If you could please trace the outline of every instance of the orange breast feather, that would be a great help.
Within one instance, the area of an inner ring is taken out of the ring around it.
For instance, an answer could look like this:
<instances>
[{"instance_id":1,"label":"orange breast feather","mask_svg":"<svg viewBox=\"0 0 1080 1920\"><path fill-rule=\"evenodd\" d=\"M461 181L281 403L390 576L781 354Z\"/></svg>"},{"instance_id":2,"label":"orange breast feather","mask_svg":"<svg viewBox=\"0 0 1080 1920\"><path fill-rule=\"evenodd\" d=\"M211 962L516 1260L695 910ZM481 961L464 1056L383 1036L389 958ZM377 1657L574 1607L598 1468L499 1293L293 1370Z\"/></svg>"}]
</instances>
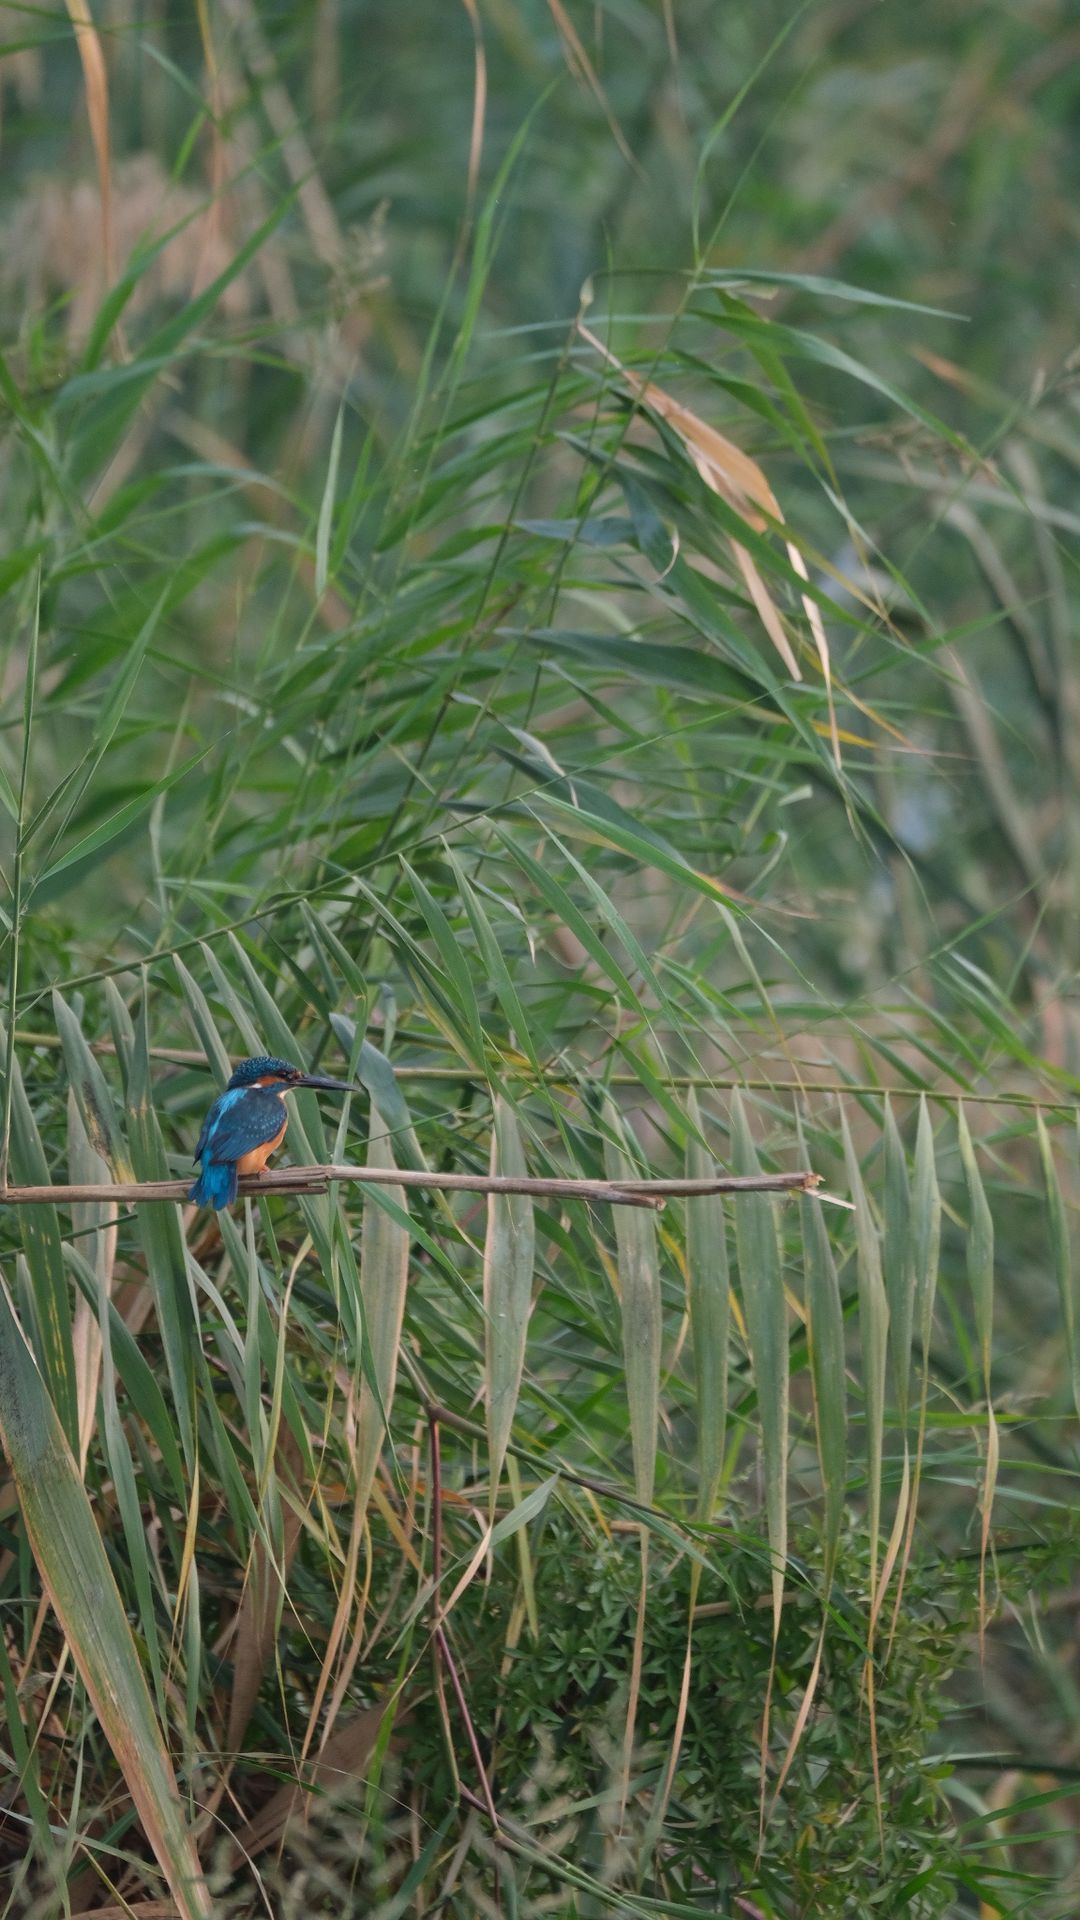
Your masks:
<instances>
[{"instance_id":1,"label":"orange breast feather","mask_svg":"<svg viewBox=\"0 0 1080 1920\"><path fill-rule=\"evenodd\" d=\"M261 1144L239 1158L236 1163L238 1174L243 1175L251 1175L262 1171L270 1157L281 1145L284 1139L288 1123L287 1112L279 1132L275 1137Z\"/></svg>"}]
</instances>

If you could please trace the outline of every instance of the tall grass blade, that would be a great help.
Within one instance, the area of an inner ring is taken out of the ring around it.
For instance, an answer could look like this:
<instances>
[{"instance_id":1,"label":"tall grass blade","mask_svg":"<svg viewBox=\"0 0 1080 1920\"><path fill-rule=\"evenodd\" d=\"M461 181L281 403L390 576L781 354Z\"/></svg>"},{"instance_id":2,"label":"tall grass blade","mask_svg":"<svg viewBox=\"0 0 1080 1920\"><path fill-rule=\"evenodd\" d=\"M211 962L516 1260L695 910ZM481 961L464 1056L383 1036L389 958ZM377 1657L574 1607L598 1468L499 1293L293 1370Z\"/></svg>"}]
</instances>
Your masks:
<instances>
[{"instance_id":1,"label":"tall grass blade","mask_svg":"<svg viewBox=\"0 0 1080 1920\"><path fill-rule=\"evenodd\" d=\"M70 770L58 789L48 794L37 810L27 830L27 841L50 820L61 800L65 806L63 817L54 830L57 836L63 833L83 795L105 760L144 666L147 649L155 634L170 592L170 586L166 586L138 632L126 648L122 666L99 713L95 716L90 741L82 757Z\"/></svg>"},{"instance_id":2,"label":"tall grass blade","mask_svg":"<svg viewBox=\"0 0 1080 1920\"><path fill-rule=\"evenodd\" d=\"M685 1200L688 1307L694 1363L698 1487L696 1513L699 1520L711 1522L723 1473L728 1400L728 1339L730 1319L730 1283L726 1220L720 1195L706 1195ZM701 1559L691 1564L687 1612L687 1632L673 1733L660 1787L653 1804L641 1850L642 1861L651 1860L663 1827L674 1786L691 1697L695 1613L704 1569ZM709 1179L715 1174L716 1164L701 1138L701 1116L696 1094L691 1090L687 1104L689 1127L686 1152L687 1179Z\"/></svg>"},{"instance_id":3,"label":"tall grass blade","mask_svg":"<svg viewBox=\"0 0 1080 1920\"><path fill-rule=\"evenodd\" d=\"M359 1390L353 1465L356 1528L362 1521L392 1408L408 1278L410 1235L390 1208L400 1216L409 1213L404 1189L394 1186L370 1189L365 1195L361 1233L360 1288L369 1358ZM371 1110L367 1160L372 1167L392 1169L397 1165L384 1118L373 1101Z\"/></svg>"},{"instance_id":4,"label":"tall grass blade","mask_svg":"<svg viewBox=\"0 0 1080 1920\"><path fill-rule=\"evenodd\" d=\"M726 1220L721 1195L705 1195L685 1201L688 1304L693 1352L698 1449L698 1489L696 1509L699 1520L712 1519L723 1470L728 1408L728 1346L730 1315L730 1284ZM687 1106L690 1127L686 1152L686 1178L705 1181L716 1174L716 1163L701 1139L701 1115L696 1095L691 1091Z\"/></svg>"},{"instance_id":5,"label":"tall grass blade","mask_svg":"<svg viewBox=\"0 0 1080 1920\"><path fill-rule=\"evenodd\" d=\"M886 1100L884 1122L884 1234L882 1251L883 1277L889 1308L890 1344L893 1377L899 1411L906 1428L909 1398L916 1281L914 1255L915 1243L912 1220L912 1202L906 1156L891 1102Z\"/></svg>"},{"instance_id":6,"label":"tall grass blade","mask_svg":"<svg viewBox=\"0 0 1080 1920\"><path fill-rule=\"evenodd\" d=\"M489 1195L483 1269L483 1291L485 1314L485 1378L490 1482L489 1513L493 1517L501 1473L517 1404L524 1363L535 1259L535 1205L528 1195ZM495 1101L490 1163L491 1174L524 1176L527 1171L519 1124L513 1106L501 1094Z\"/></svg>"},{"instance_id":7,"label":"tall grass blade","mask_svg":"<svg viewBox=\"0 0 1080 1920\"><path fill-rule=\"evenodd\" d=\"M394 1144L395 1164L403 1162L414 1171L425 1171L428 1164L419 1141L409 1107L388 1056L366 1038L361 1043L358 1057L357 1076L372 1100L378 1107ZM345 1014L331 1013L331 1024L347 1056L352 1057L356 1040L356 1023Z\"/></svg>"},{"instance_id":8,"label":"tall grass blade","mask_svg":"<svg viewBox=\"0 0 1080 1920\"><path fill-rule=\"evenodd\" d=\"M352 1524L339 1596L311 1706L303 1747L307 1752L346 1637L350 1619L354 1619L352 1647L341 1665L320 1738L325 1750L360 1648L366 1590L356 1591L360 1548L366 1532L365 1519L393 1403L407 1287L410 1244L404 1188L370 1188L364 1199L359 1276L360 1334L357 1371L353 1384L354 1427L352 1457L353 1489ZM393 1169L396 1163L385 1117L372 1100L367 1163Z\"/></svg>"},{"instance_id":9,"label":"tall grass blade","mask_svg":"<svg viewBox=\"0 0 1080 1920\"><path fill-rule=\"evenodd\" d=\"M337 412L332 438L325 484L316 529L315 566L315 594L317 599L321 598L328 584L330 547L336 497L337 481L341 450L344 413L344 402Z\"/></svg>"},{"instance_id":10,"label":"tall grass blade","mask_svg":"<svg viewBox=\"0 0 1080 1920\"><path fill-rule=\"evenodd\" d=\"M970 1212L967 1240L967 1269L971 1289L984 1385L988 1385L990 1372L993 1310L994 1225L977 1161L964 1106L958 1105L958 1129L960 1153L967 1187ZM1060 1195L1049 1152L1049 1144L1040 1115L1037 1119L1040 1149L1044 1156L1044 1170L1048 1175L1048 1199L1053 1220L1056 1202L1060 1209Z\"/></svg>"},{"instance_id":11,"label":"tall grass blade","mask_svg":"<svg viewBox=\"0 0 1080 1920\"><path fill-rule=\"evenodd\" d=\"M787 1311L783 1283L776 1205L770 1196L751 1193L740 1195L735 1211L735 1236L738 1266L754 1382L759 1403L767 1527L770 1550L773 1634L778 1637L783 1603L788 1540L787 1480L788 1476L789 1366ZM732 1138L734 1171L741 1175L756 1175L762 1170L738 1090L732 1097Z\"/></svg>"},{"instance_id":12,"label":"tall grass blade","mask_svg":"<svg viewBox=\"0 0 1080 1920\"><path fill-rule=\"evenodd\" d=\"M771 1197L752 1193L740 1195L735 1214L735 1241L752 1374L758 1397L771 1580L772 1644L760 1729L759 1852L764 1843L771 1713L784 1599L788 1541L789 1347L777 1212ZM738 1175L754 1175L761 1169L740 1093L735 1089L731 1104L733 1164Z\"/></svg>"},{"instance_id":13,"label":"tall grass blade","mask_svg":"<svg viewBox=\"0 0 1080 1920\"><path fill-rule=\"evenodd\" d=\"M815 1427L823 1497L823 1580L826 1596L832 1584L843 1523L847 1472L847 1435L844 1324L838 1277L820 1202L812 1195L803 1195L799 1203L803 1253L807 1336L814 1401ZM801 1121L797 1115L797 1149L799 1165L808 1165Z\"/></svg>"},{"instance_id":14,"label":"tall grass blade","mask_svg":"<svg viewBox=\"0 0 1080 1920\"><path fill-rule=\"evenodd\" d=\"M35 1349L56 1411L70 1443L76 1447L79 1425L70 1303L59 1217L55 1206L20 1208L18 1221L30 1284L31 1319ZM18 1184L50 1185L51 1171L18 1060L12 1056L7 1092L10 1099L10 1169ZM0 1049L8 1038L0 1028Z\"/></svg>"},{"instance_id":15,"label":"tall grass blade","mask_svg":"<svg viewBox=\"0 0 1080 1920\"><path fill-rule=\"evenodd\" d=\"M614 1211L619 1295L635 1489L639 1502L650 1506L654 1495L659 1415L659 1388L662 1323L659 1254L655 1218L651 1210L617 1206ZM648 1584L649 1532L643 1523L640 1529L640 1588L633 1643L620 1778L620 1820L628 1795L643 1663ZM638 1156L630 1150L626 1127L610 1095L603 1106L605 1176L614 1181L633 1178L638 1169Z\"/></svg>"},{"instance_id":16,"label":"tall grass blade","mask_svg":"<svg viewBox=\"0 0 1080 1920\"><path fill-rule=\"evenodd\" d=\"M927 1426L931 1343L939 1266L942 1204L937 1174L934 1134L925 1093L920 1095L910 1202L911 1256L913 1276L913 1322L908 1335L919 1351L918 1422L914 1466L911 1476L901 1569L894 1598L890 1643L899 1620L905 1580L917 1518ZM906 1454L904 1486L908 1488L908 1463Z\"/></svg>"},{"instance_id":17,"label":"tall grass blade","mask_svg":"<svg viewBox=\"0 0 1080 1920\"><path fill-rule=\"evenodd\" d=\"M103 822L87 831L58 859L33 881L31 891L35 909L55 899L97 866L101 857L128 835L159 798L170 791L206 758L208 749L203 749L155 781L149 783Z\"/></svg>"},{"instance_id":18,"label":"tall grass blade","mask_svg":"<svg viewBox=\"0 0 1080 1920\"><path fill-rule=\"evenodd\" d=\"M57 990L52 997L54 1018L62 1044L71 1093L77 1103L86 1138L96 1154L106 1165L113 1181L129 1181L135 1177L119 1126L114 1099L99 1062L86 1041L80 1020Z\"/></svg>"},{"instance_id":19,"label":"tall grass blade","mask_svg":"<svg viewBox=\"0 0 1080 1920\"><path fill-rule=\"evenodd\" d=\"M102 1343L96 1302L80 1294L76 1300L72 1322L72 1333L78 1413L78 1440L77 1457L81 1473L85 1472L95 1421L102 1357ZM109 1300L117 1242L117 1204L101 1201L72 1206L72 1230L83 1256L90 1258L100 1300ZM74 1184L105 1184L110 1178L109 1166L87 1137L75 1094L68 1090L68 1165L70 1178Z\"/></svg>"},{"instance_id":20,"label":"tall grass blade","mask_svg":"<svg viewBox=\"0 0 1080 1920\"><path fill-rule=\"evenodd\" d=\"M124 1609L78 1469L17 1319L6 1286L0 1284L0 1433L18 1492L24 1523L38 1569L104 1733L114 1753L148 1839L183 1920L211 1920L211 1903Z\"/></svg>"},{"instance_id":21,"label":"tall grass blade","mask_svg":"<svg viewBox=\"0 0 1080 1920\"><path fill-rule=\"evenodd\" d=\"M1066 1358L1069 1369L1074 1404L1080 1413L1080 1346L1077 1335L1077 1311L1069 1228L1051 1144L1041 1111L1037 1116L1037 1134L1045 1191L1051 1256L1060 1299Z\"/></svg>"},{"instance_id":22,"label":"tall grass blade","mask_svg":"<svg viewBox=\"0 0 1080 1920\"><path fill-rule=\"evenodd\" d=\"M842 1133L849 1185L855 1207L856 1249L863 1386L865 1407L869 1545L872 1602L871 1635L880 1604L878 1580L883 1489L882 1472L889 1310L882 1272L879 1240L845 1114L842 1115Z\"/></svg>"},{"instance_id":23,"label":"tall grass blade","mask_svg":"<svg viewBox=\"0 0 1080 1920\"><path fill-rule=\"evenodd\" d=\"M979 1579L979 1613L980 1641L984 1638L987 1614L986 1565L999 1457L999 1435L992 1399L992 1347L994 1291L994 1227L963 1104L957 1108L960 1153L967 1187L970 1212L967 1241L967 1271L972 1294L987 1425L986 1460L980 1501L981 1517ZM1041 1113L1037 1120L1052 1221L1056 1204L1060 1210L1060 1196Z\"/></svg>"},{"instance_id":24,"label":"tall grass blade","mask_svg":"<svg viewBox=\"0 0 1080 1920\"><path fill-rule=\"evenodd\" d=\"M229 1754L238 1752L279 1635L286 1581L303 1534L302 1495L294 1485L300 1465L299 1448L286 1429L275 1455L273 1478L263 1505L267 1538L257 1537L252 1542L242 1599L236 1615L232 1652L233 1675L225 1743ZM293 1497L288 1502L280 1497L279 1487L286 1484Z\"/></svg>"},{"instance_id":25,"label":"tall grass blade","mask_svg":"<svg viewBox=\"0 0 1080 1920\"><path fill-rule=\"evenodd\" d=\"M924 1093L920 1097L914 1168L912 1211L915 1275L916 1323L920 1345L924 1395L928 1369L939 1266L942 1210L932 1123Z\"/></svg>"},{"instance_id":26,"label":"tall grass blade","mask_svg":"<svg viewBox=\"0 0 1080 1920\"><path fill-rule=\"evenodd\" d=\"M224 1087L231 1075L232 1062L211 1013L206 997L180 957L175 956L174 964L199 1042L206 1052L209 1072L213 1073L220 1087Z\"/></svg>"},{"instance_id":27,"label":"tall grass blade","mask_svg":"<svg viewBox=\"0 0 1080 1920\"><path fill-rule=\"evenodd\" d=\"M632 1207L613 1208L624 1357L636 1497L643 1505L651 1505L654 1491L659 1411L659 1383L662 1324L659 1258L655 1218L651 1209ZM614 1182L642 1177L639 1158L628 1146L626 1128L610 1097L604 1105L604 1157L606 1177Z\"/></svg>"},{"instance_id":28,"label":"tall grass blade","mask_svg":"<svg viewBox=\"0 0 1080 1920\"><path fill-rule=\"evenodd\" d=\"M196 1458L195 1427L198 1326L179 1211L174 1206L152 1207L138 1208L138 1229L145 1256L148 1279L153 1292L183 1447L190 1463ZM145 994L131 1052L127 1094L128 1141L135 1178L142 1180L167 1179L171 1173L153 1100L149 1031L149 1010Z\"/></svg>"}]
</instances>

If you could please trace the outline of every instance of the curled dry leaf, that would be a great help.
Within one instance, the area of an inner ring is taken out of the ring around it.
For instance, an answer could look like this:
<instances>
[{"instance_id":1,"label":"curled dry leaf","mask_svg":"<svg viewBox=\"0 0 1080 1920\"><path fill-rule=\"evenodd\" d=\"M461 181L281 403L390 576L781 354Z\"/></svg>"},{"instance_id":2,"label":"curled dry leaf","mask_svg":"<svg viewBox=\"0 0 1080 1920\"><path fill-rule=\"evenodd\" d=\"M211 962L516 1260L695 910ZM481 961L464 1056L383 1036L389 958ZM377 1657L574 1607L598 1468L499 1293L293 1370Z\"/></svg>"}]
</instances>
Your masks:
<instances>
[{"instance_id":1,"label":"curled dry leaf","mask_svg":"<svg viewBox=\"0 0 1080 1920\"><path fill-rule=\"evenodd\" d=\"M577 331L615 369L635 396L670 427L682 442L687 454L704 483L740 515L754 532L765 533L773 522L784 526L783 511L761 467L726 437L653 382L643 381L621 362L581 320ZM732 541L733 554L764 627L792 678L801 681L802 674L777 607L752 557L740 543ZM827 698L831 740L836 767L841 767L839 737L833 702L830 651L820 610L811 594L800 596L820 662ZM810 585L803 556L793 541L784 539L791 568Z\"/></svg>"}]
</instances>

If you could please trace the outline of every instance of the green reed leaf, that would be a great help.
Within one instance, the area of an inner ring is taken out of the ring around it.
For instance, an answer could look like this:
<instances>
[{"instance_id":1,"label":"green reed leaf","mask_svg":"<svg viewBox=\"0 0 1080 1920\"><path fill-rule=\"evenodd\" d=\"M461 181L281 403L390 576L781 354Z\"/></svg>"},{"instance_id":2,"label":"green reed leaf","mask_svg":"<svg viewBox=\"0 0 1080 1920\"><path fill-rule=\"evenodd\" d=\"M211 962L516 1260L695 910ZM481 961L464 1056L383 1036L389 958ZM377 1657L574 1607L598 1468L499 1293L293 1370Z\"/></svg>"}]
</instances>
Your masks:
<instances>
[{"instance_id":1,"label":"green reed leaf","mask_svg":"<svg viewBox=\"0 0 1080 1920\"><path fill-rule=\"evenodd\" d=\"M35 1562L103 1731L113 1751L151 1846L183 1920L211 1920L211 1903L125 1612L79 1471L16 1316L6 1286L0 1283L0 1430Z\"/></svg>"},{"instance_id":2,"label":"green reed leaf","mask_svg":"<svg viewBox=\"0 0 1080 1920\"><path fill-rule=\"evenodd\" d=\"M771 1575L774 1636L778 1632L783 1602L788 1540L787 1486L788 1476L789 1363L787 1314L782 1271L776 1202L768 1194L741 1194L735 1208L735 1242L752 1368L759 1406L767 1526L772 1566ZM739 1175L755 1175L762 1171L740 1094L736 1089L731 1102L733 1166Z\"/></svg>"},{"instance_id":3,"label":"green reed leaf","mask_svg":"<svg viewBox=\"0 0 1080 1920\"><path fill-rule=\"evenodd\" d=\"M659 1411L659 1381L662 1326L659 1260L655 1217L651 1209L623 1206L613 1208L626 1383L636 1495L645 1506L651 1504L654 1492ZM606 1177L614 1182L642 1177L638 1154L630 1149L625 1124L610 1098L604 1106L604 1160Z\"/></svg>"},{"instance_id":4,"label":"green reed leaf","mask_svg":"<svg viewBox=\"0 0 1080 1920\"><path fill-rule=\"evenodd\" d=\"M527 1195L489 1194L483 1270L485 1321L485 1392L489 1453L490 1507L493 1512L519 1394L524 1363L536 1250L534 1203ZM524 1176L527 1170L520 1129L513 1107L502 1095L495 1098L490 1163L491 1175Z\"/></svg>"},{"instance_id":5,"label":"green reed leaf","mask_svg":"<svg viewBox=\"0 0 1080 1920\"><path fill-rule=\"evenodd\" d=\"M712 1517L723 1469L728 1405L730 1290L726 1219L721 1195L705 1195L685 1201L688 1299L694 1367L698 1447L698 1489L696 1512L703 1521ZM686 1176L693 1181L714 1178L717 1164L701 1140L701 1115L696 1095L691 1091L687 1105L689 1124L686 1153Z\"/></svg>"}]
</instances>

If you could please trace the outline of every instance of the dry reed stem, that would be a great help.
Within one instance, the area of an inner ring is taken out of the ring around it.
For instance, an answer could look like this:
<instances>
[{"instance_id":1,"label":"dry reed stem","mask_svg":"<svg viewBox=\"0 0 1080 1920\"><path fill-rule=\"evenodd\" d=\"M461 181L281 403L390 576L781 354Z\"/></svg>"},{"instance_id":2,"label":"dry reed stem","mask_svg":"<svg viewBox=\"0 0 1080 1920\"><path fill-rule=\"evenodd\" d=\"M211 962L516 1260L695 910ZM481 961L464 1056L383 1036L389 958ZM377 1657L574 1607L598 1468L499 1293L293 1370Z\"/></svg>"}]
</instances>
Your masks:
<instances>
[{"instance_id":1,"label":"dry reed stem","mask_svg":"<svg viewBox=\"0 0 1080 1920\"><path fill-rule=\"evenodd\" d=\"M718 1176L712 1180L662 1179L618 1182L588 1179L441 1174L394 1168L325 1164L280 1169L239 1181L241 1197L288 1193L318 1193L339 1182L465 1192L530 1195L536 1198L576 1198L622 1205L662 1206L667 1199L722 1193L815 1191L823 1177L810 1170L751 1176ZM66 1204L111 1200L131 1204L180 1202L188 1198L191 1177L183 1180L66 1185L0 1187L0 1205Z\"/></svg>"},{"instance_id":2,"label":"dry reed stem","mask_svg":"<svg viewBox=\"0 0 1080 1920\"><path fill-rule=\"evenodd\" d=\"M103 49L86 0L67 0L67 10L73 26L83 75L87 110L98 175L101 209L101 234L102 298L111 284L114 270L112 229L108 83Z\"/></svg>"},{"instance_id":3,"label":"dry reed stem","mask_svg":"<svg viewBox=\"0 0 1080 1920\"><path fill-rule=\"evenodd\" d=\"M296 194L313 250L326 267L338 268L343 255L343 240L337 217L313 158L299 118L279 75L278 67L262 29L259 13L251 0L224 0L223 11L236 33L250 78L256 83L259 101L273 130Z\"/></svg>"}]
</instances>

